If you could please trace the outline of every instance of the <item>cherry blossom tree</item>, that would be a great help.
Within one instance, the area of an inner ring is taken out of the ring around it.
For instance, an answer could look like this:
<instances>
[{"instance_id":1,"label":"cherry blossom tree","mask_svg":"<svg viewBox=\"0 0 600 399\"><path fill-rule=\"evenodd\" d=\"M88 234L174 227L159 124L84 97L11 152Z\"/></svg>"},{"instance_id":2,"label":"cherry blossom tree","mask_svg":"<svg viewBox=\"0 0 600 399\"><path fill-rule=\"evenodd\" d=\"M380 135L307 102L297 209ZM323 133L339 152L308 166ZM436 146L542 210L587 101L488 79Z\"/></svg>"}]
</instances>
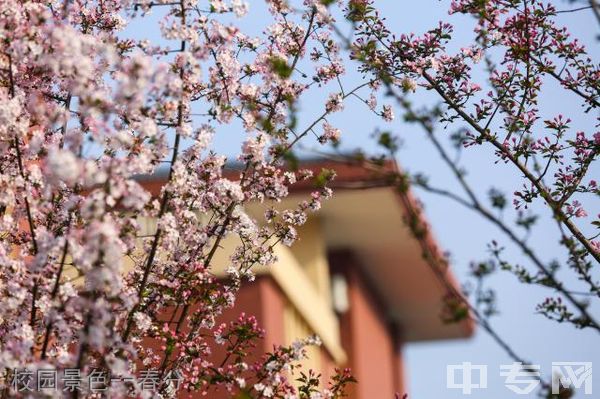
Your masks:
<instances>
[{"instance_id":1,"label":"cherry blossom tree","mask_svg":"<svg viewBox=\"0 0 600 399\"><path fill-rule=\"evenodd\" d=\"M278 347L253 364L245 361L262 332L255 318L247 314L228 324L218 322L220 313L233 306L241 281L253 280L252 266L273 264L275 244L293 245L296 229L332 195L326 184L334 174L321 175L321 185L294 208L279 212L267 205L287 197L290 185L313 177L309 170L288 171L282 162L296 144L315 129L322 129L322 141L338 140L340 131L324 123L326 115L340 109L345 96L336 96L323 106L323 116L298 129L293 107L304 94L345 73L330 24L332 19L323 3L309 1L293 9L278 1L268 2L271 13L267 29L259 36L246 35L231 18L242 18L249 7L244 1L174 1L69 0L48 2L3 0L0 4L1 55L0 166L1 175L0 300L0 366L5 372L3 397L46 395L27 386L21 371L52 370L60 373L104 370L126 382L109 386L111 397L170 397L188 392L206 394L220 390L244 397L335 398L344 395L344 386L354 379L343 369L327 383L311 371L297 372L306 345L319 344L313 336L287 347ZM236 160L243 166L237 176L225 175L226 157L211 150L212 136L235 121L246 132ZM222 241L232 235L240 242L231 257L226 279L216 279L211 271ZM166 167L168 179L158 197L152 196L139 182L139 176L153 174ZM126 38L122 30L138 20L161 36L156 42ZM157 370L162 379L154 392L145 391L134 377L146 369ZM77 388L62 386L53 394L75 398L97 396L86 385ZM243 209L251 201L265 202L264 220L252 220ZM141 236L140 221L157 220L153 233ZM221 360L210 355L219 347L226 353ZM152 12L159 13L158 23L150 17ZM297 73L300 62L305 72Z\"/></svg>"},{"instance_id":2,"label":"cherry blossom tree","mask_svg":"<svg viewBox=\"0 0 600 399\"><path fill-rule=\"evenodd\" d=\"M457 192L439 188L422 175L405 173L385 162L386 155L395 160L398 145L394 135L381 130L375 137L385 151L384 157L361 153L352 159L386 176L404 197L410 185L442 195L480 215L504 234L489 246L490 259L474 263L473 276L481 282L498 268L514 273L524 283L547 287L552 293L536 310L551 319L600 332L600 323L592 314L589 304L600 296L597 268L600 254L597 232L600 222L589 215L599 190L591 176L600 146L600 132L573 131L568 115L547 115L537 102L547 85L555 84L582 104L581 116L598 123L599 70L582 44L555 22L562 9L540 0L457 0L449 2L449 11L474 17L476 39L456 52L448 50L454 28L444 21L422 36L392 33L370 0L266 1L270 12L264 31L257 35L244 31L239 23L250 7L245 1L93 0L30 1L0 0L0 147L0 310L0 366L5 372L3 397L25 396L19 370L105 370L129 382L110 386L111 397L171 397L185 393L209 394L218 390L242 397L333 398L344 396L344 387L354 379L343 369L328 382L311 372L297 370L306 345L319 344L313 336L287 347L278 347L251 365L245 361L263 332L250 314L223 325L218 316L233 306L239 285L253 279L253 266L273 264L275 245L292 245L297 238L296 229L333 194L327 186L336 173L293 169L295 149L308 138L339 148L345 136L327 117L342 110L350 97L389 123L396 114L421 127L456 179ZM440 125L453 132L447 137L463 150L488 154L490 162L511 165L523 181L509 198L496 188L489 191L490 206L480 198L446 144ZM475 319L515 360L528 364L496 333L488 319L494 312L493 293L479 285L471 301L448 285L447 320ZM529 230L541 215L554 221L566 261L549 263L517 230ZM228 127L240 128L244 136L235 160L214 152L213 140ZM293 208L281 211L269 205L283 200L296 182L316 178L316 189ZM322 102L321 114L312 120L300 119L299 103L332 84L340 86ZM213 277L217 253L228 236L240 242L231 257L226 280ZM158 370L161 377L181 375L183 385L164 378L153 394L143 389L134 377L146 369ZM153 174L166 169L167 182L156 197L140 184L140 176ZM411 102L411 93L418 90L433 92L439 101L421 109ZM424 240L426 229L415 207L406 219L416 238ZM132 38L124 33L133 23L161 36L153 41ZM560 266L572 273L585 289L584 298L558 276ZM253 220L243 208L251 202L263 202L265 209L263 220ZM90 386L70 390L65 385L57 395L91 396ZM524 253L521 259L507 259L503 248L510 243ZM447 258L428 259L443 280ZM143 236L139 225L145 220L157 220L155 230ZM495 211L508 211L511 199L517 222L508 222ZM347 79L346 70L357 66L361 79ZM241 165L234 175L225 171L229 160ZM220 360L211 355L218 347L226 354ZM580 9L598 11L595 0ZM376 103L384 96L391 100L380 108Z\"/></svg>"},{"instance_id":3,"label":"cherry blossom tree","mask_svg":"<svg viewBox=\"0 0 600 399\"><path fill-rule=\"evenodd\" d=\"M404 120L421 128L456 181L447 188L436 184L436 177L418 173L405 173L382 162L386 158L394 160L398 151L398 137L389 132L379 132L376 136L385 154L376 158L361 152L354 158L382 174L405 196L410 185L441 196L472 211L500 231L501 236L488 244L489 259L472 262L472 275L477 283L466 294L473 294L470 302L448 284L447 312L444 316L451 322L471 317L517 362L532 364L520 355L497 333L489 319L496 312L495 291L484 286L485 279L500 269L514 274L521 283L545 287L549 293L536 307L535 312L557 322L600 332L600 323L592 309L600 296L598 267L600 259L599 215L589 215L598 208L597 160L600 144L600 133L597 129L600 92L600 69L583 44L558 23L560 14L592 11L597 17L600 9L594 0L578 8L565 8L552 2L535 0L495 1L457 0L449 2L449 14L463 14L473 18L475 42L457 44L452 24L443 21L421 36L391 29L372 1L355 0L348 3L345 15L354 23L351 34L337 33L366 77L377 77L385 94L395 102ZM461 151L475 151L486 156L490 164L511 166L520 180L519 185L510 187L511 196L494 186L488 192L489 203L472 184L459 156ZM564 258L546 261L542 248L538 248L526 238L533 227L543 217L554 223ZM581 105L581 111L572 115L552 114L539 99L553 90ZM420 208L414 208L407 220L416 238L423 238L428 228L419 218ZM424 106L415 105L411 96L414 91L426 91L438 98ZM449 260L440 256L429 263L444 280ZM506 246L516 247L523 256L512 259L506 256ZM574 118L594 128L584 132L571 126ZM550 381L541 381L544 394L553 397ZM570 397L573 392L566 386L559 397Z\"/></svg>"}]
</instances>

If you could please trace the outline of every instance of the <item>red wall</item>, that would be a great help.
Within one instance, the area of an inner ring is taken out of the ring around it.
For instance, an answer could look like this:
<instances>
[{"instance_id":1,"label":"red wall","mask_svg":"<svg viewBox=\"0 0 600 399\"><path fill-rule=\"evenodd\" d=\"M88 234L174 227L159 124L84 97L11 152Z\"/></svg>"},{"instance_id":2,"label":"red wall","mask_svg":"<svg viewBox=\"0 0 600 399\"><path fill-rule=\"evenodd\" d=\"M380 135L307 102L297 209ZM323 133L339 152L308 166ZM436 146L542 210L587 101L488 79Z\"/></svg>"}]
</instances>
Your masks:
<instances>
[{"instance_id":1,"label":"red wall","mask_svg":"<svg viewBox=\"0 0 600 399\"><path fill-rule=\"evenodd\" d=\"M343 274L346 278L348 285L349 310L340 316L342 343L349 357L349 366L358 382L353 388L350 398L355 399L386 398L394 398L395 393L404 394L402 362L399 345L394 332L384 317L384 309L374 292L370 288L361 272L357 261L350 252L337 252L330 254L330 262L334 272Z\"/></svg>"},{"instance_id":2,"label":"red wall","mask_svg":"<svg viewBox=\"0 0 600 399\"><path fill-rule=\"evenodd\" d=\"M255 282L242 285L236 296L236 303L234 307L225 311L217 320L217 324L224 323L237 319L242 312L256 317L260 327L266 330L265 338L257 341L257 346L245 360L247 364L251 365L258 360L265 353L273 350L274 345L283 343L284 339L283 321L284 303L284 296L271 277L262 276L257 278ZM208 396L203 396L199 393L193 393L181 392L177 397L184 398L194 398L207 397L213 399L222 399L231 398L232 394L223 389L209 391ZM211 359L218 365L226 356L224 347L217 345L211 345L212 351ZM152 339L146 339L146 345L158 349L159 343ZM166 315L162 318L166 320L172 319ZM187 327L183 327L184 332Z\"/></svg>"}]
</instances>

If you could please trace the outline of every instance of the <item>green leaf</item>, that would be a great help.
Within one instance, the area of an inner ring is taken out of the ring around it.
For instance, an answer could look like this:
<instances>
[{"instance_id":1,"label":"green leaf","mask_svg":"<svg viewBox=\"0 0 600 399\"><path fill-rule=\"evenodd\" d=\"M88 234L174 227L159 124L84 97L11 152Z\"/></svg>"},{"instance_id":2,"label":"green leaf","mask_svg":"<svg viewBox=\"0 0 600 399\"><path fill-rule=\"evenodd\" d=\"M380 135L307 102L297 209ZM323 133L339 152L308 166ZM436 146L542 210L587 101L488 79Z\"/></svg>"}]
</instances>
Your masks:
<instances>
[{"instance_id":1,"label":"green leaf","mask_svg":"<svg viewBox=\"0 0 600 399\"><path fill-rule=\"evenodd\" d=\"M321 170L321 172L316 177L316 185L319 187L325 187L327 183L331 181L335 176L335 171L330 169L325 169L325 168Z\"/></svg>"},{"instance_id":2,"label":"green leaf","mask_svg":"<svg viewBox=\"0 0 600 399\"><path fill-rule=\"evenodd\" d=\"M271 65L273 70L276 74L282 78L286 79L290 77L292 73L292 69L287 63L287 61L281 58L277 57L272 57L270 60Z\"/></svg>"},{"instance_id":3,"label":"green leaf","mask_svg":"<svg viewBox=\"0 0 600 399\"><path fill-rule=\"evenodd\" d=\"M252 397L246 390L242 391L235 396L234 395L234 399L252 399Z\"/></svg>"}]
</instances>

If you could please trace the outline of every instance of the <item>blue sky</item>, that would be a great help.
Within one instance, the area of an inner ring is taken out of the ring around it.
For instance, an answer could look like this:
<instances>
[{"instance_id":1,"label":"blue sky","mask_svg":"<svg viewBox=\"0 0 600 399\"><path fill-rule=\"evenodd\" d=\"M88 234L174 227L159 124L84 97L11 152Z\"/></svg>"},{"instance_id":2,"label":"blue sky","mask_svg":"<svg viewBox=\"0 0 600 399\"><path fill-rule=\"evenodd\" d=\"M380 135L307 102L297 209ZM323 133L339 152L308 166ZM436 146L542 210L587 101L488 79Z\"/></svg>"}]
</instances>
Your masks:
<instances>
[{"instance_id":1,"label":"blue sky","mask_svg":"<svg viewBox=\"0 0 600 399\"><path fill-rule=\"evenodd\" d=\"M550 322L534 312L535 305L553 292L519 284L512 275L500 272L491 281L498 294L498 306L501 313L493 320L493 324L502 337L506 339L521 356L541 366L542 375L549 376L552 361L590 361L600 365L600 350L597 333L590 331L576 331L571 327ZM472 339L460 341L431 342L405 345L405 356L410 398L420 399L441 397L451 399L464 397L460 391L446 389L446 365L467 362L488 365L488 389L474 391L470 398L520 398L505 388L498 371L501 364L508 364L512 360L480 329ZM343 131L344 151L359 148L373 151L375 147L369 134L377 127L390 130L400 136L403 142L398 158L404 169L414 172L421 171L430 176L432 184L449 188L455 187L452 176L418 127L403 123L399 118L388 124L369 114L364 105L350 98L344 111L329 118L329 122ZM493 238L504 244L508 242L494 227L468 211L442 198L417 191L440 245L451 252L454 272L462 282L466 281L469 261L487 259L486 246ZM465 17L457 16L449 17L447 13L449 1L427 0L390 0L375 2L395 33L422 33L442 20L448 20L455 24L456 32L452 47L457 48L468 45L472 34L473 21ZM493 164L494 159L490 148L482 147L464 152L461 158L464 166L469 170L468 178L483 199L491 185L499 187L507 194L519 188L522 180L509 165ZM574 117L573 127L590 133L594 128L593 116L581 114L578 98L567 96L560 90L551 86L540 100L540 107L548 118L560 113ZM600 29L590 11L561 14L560 21L569 27L574 36L586 43L593 58L598 59L598 43L594 40ZM546 262L562 256L557 244L557 232L554 223L543 223L533 229L530 241ZM329 93L339 90L333 85L310 95L300 103L300 127L307 125L321 113L322 101ZM239 126L234 125L217 131L215 149L230 154L235 154L244 136ZM263 16L265 12L263 1L251 1L250 14L240 22L244 30L259 33L267 20ZM135 23L125 32L136 37L156 38L157 34L148 28L148 24ZM427 93L416 93L413 99L418 103L430 103L434 99ZM347 89L360 80L357 74L351 73L344 81ZM520 252L507 245L509 259L516 260L522 259ZM600 211L598 200L588 210L589 215L597 215ZM560 10L572 7L565 1L556 1L557 6ZM600 371L594 378L595 389L600 391ZM307 148L316 148L316 141L308 141L303 145ZM600 177L600 170L596 167L589 174ZM600 319L600 308L594 307L593 314ZM576 398L591 397L578 392Z\"/></svg>"}]
</instances>

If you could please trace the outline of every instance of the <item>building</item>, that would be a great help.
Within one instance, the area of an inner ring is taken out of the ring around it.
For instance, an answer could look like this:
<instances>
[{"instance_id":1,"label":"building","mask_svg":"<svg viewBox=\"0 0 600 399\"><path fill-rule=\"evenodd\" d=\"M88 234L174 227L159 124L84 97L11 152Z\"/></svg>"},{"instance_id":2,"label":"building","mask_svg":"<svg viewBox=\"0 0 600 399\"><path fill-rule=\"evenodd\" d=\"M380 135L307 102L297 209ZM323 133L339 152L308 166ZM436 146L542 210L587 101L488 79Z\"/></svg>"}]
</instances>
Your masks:
<instances>
[{"instance_id":1,"label":"building","mask_svg":"<svg viewBox=\"0 0 600 399\"><path fill-rule=\"evenodd\" d=\"M428 231L422 240L416 240L404 220L414 201L410 194L402 194L395 188L385 184L380 177L360 166L329 162L308 162L301 166L319 171L323 167L336 170L335 194L312 219L298 231L300 240L290 248L277 246L278 263L269 267L257 269L257 280L240 288L236 307L225 315L225 319L237 317L242 311L256 316L267 334L257 352L267 352L276 344L287 344L311 334L317 334L323 342L322 347L313 349L307 365L328 377L335 367L349 367L359 382L351 388L350 399L393 398L396 392L402 394L407 391L402 356L402 346L411 342L469 337L473 331L473 325L467 321L448 325L442 321L443 298L448 294L448 285L456 289L456 284L449 270L437 270L426 260L438 251ZM280 207L292 207L312 189L307 183L299 183ZM233 247L233 243L225 244L213 263L217 274L227 265L228 247ZM158 194L167 177L156 176L143 181L144 186L154 194ZM263 209L260 204L249 206L248 211L259 219Z\"/></svg>"}]
</instances>

